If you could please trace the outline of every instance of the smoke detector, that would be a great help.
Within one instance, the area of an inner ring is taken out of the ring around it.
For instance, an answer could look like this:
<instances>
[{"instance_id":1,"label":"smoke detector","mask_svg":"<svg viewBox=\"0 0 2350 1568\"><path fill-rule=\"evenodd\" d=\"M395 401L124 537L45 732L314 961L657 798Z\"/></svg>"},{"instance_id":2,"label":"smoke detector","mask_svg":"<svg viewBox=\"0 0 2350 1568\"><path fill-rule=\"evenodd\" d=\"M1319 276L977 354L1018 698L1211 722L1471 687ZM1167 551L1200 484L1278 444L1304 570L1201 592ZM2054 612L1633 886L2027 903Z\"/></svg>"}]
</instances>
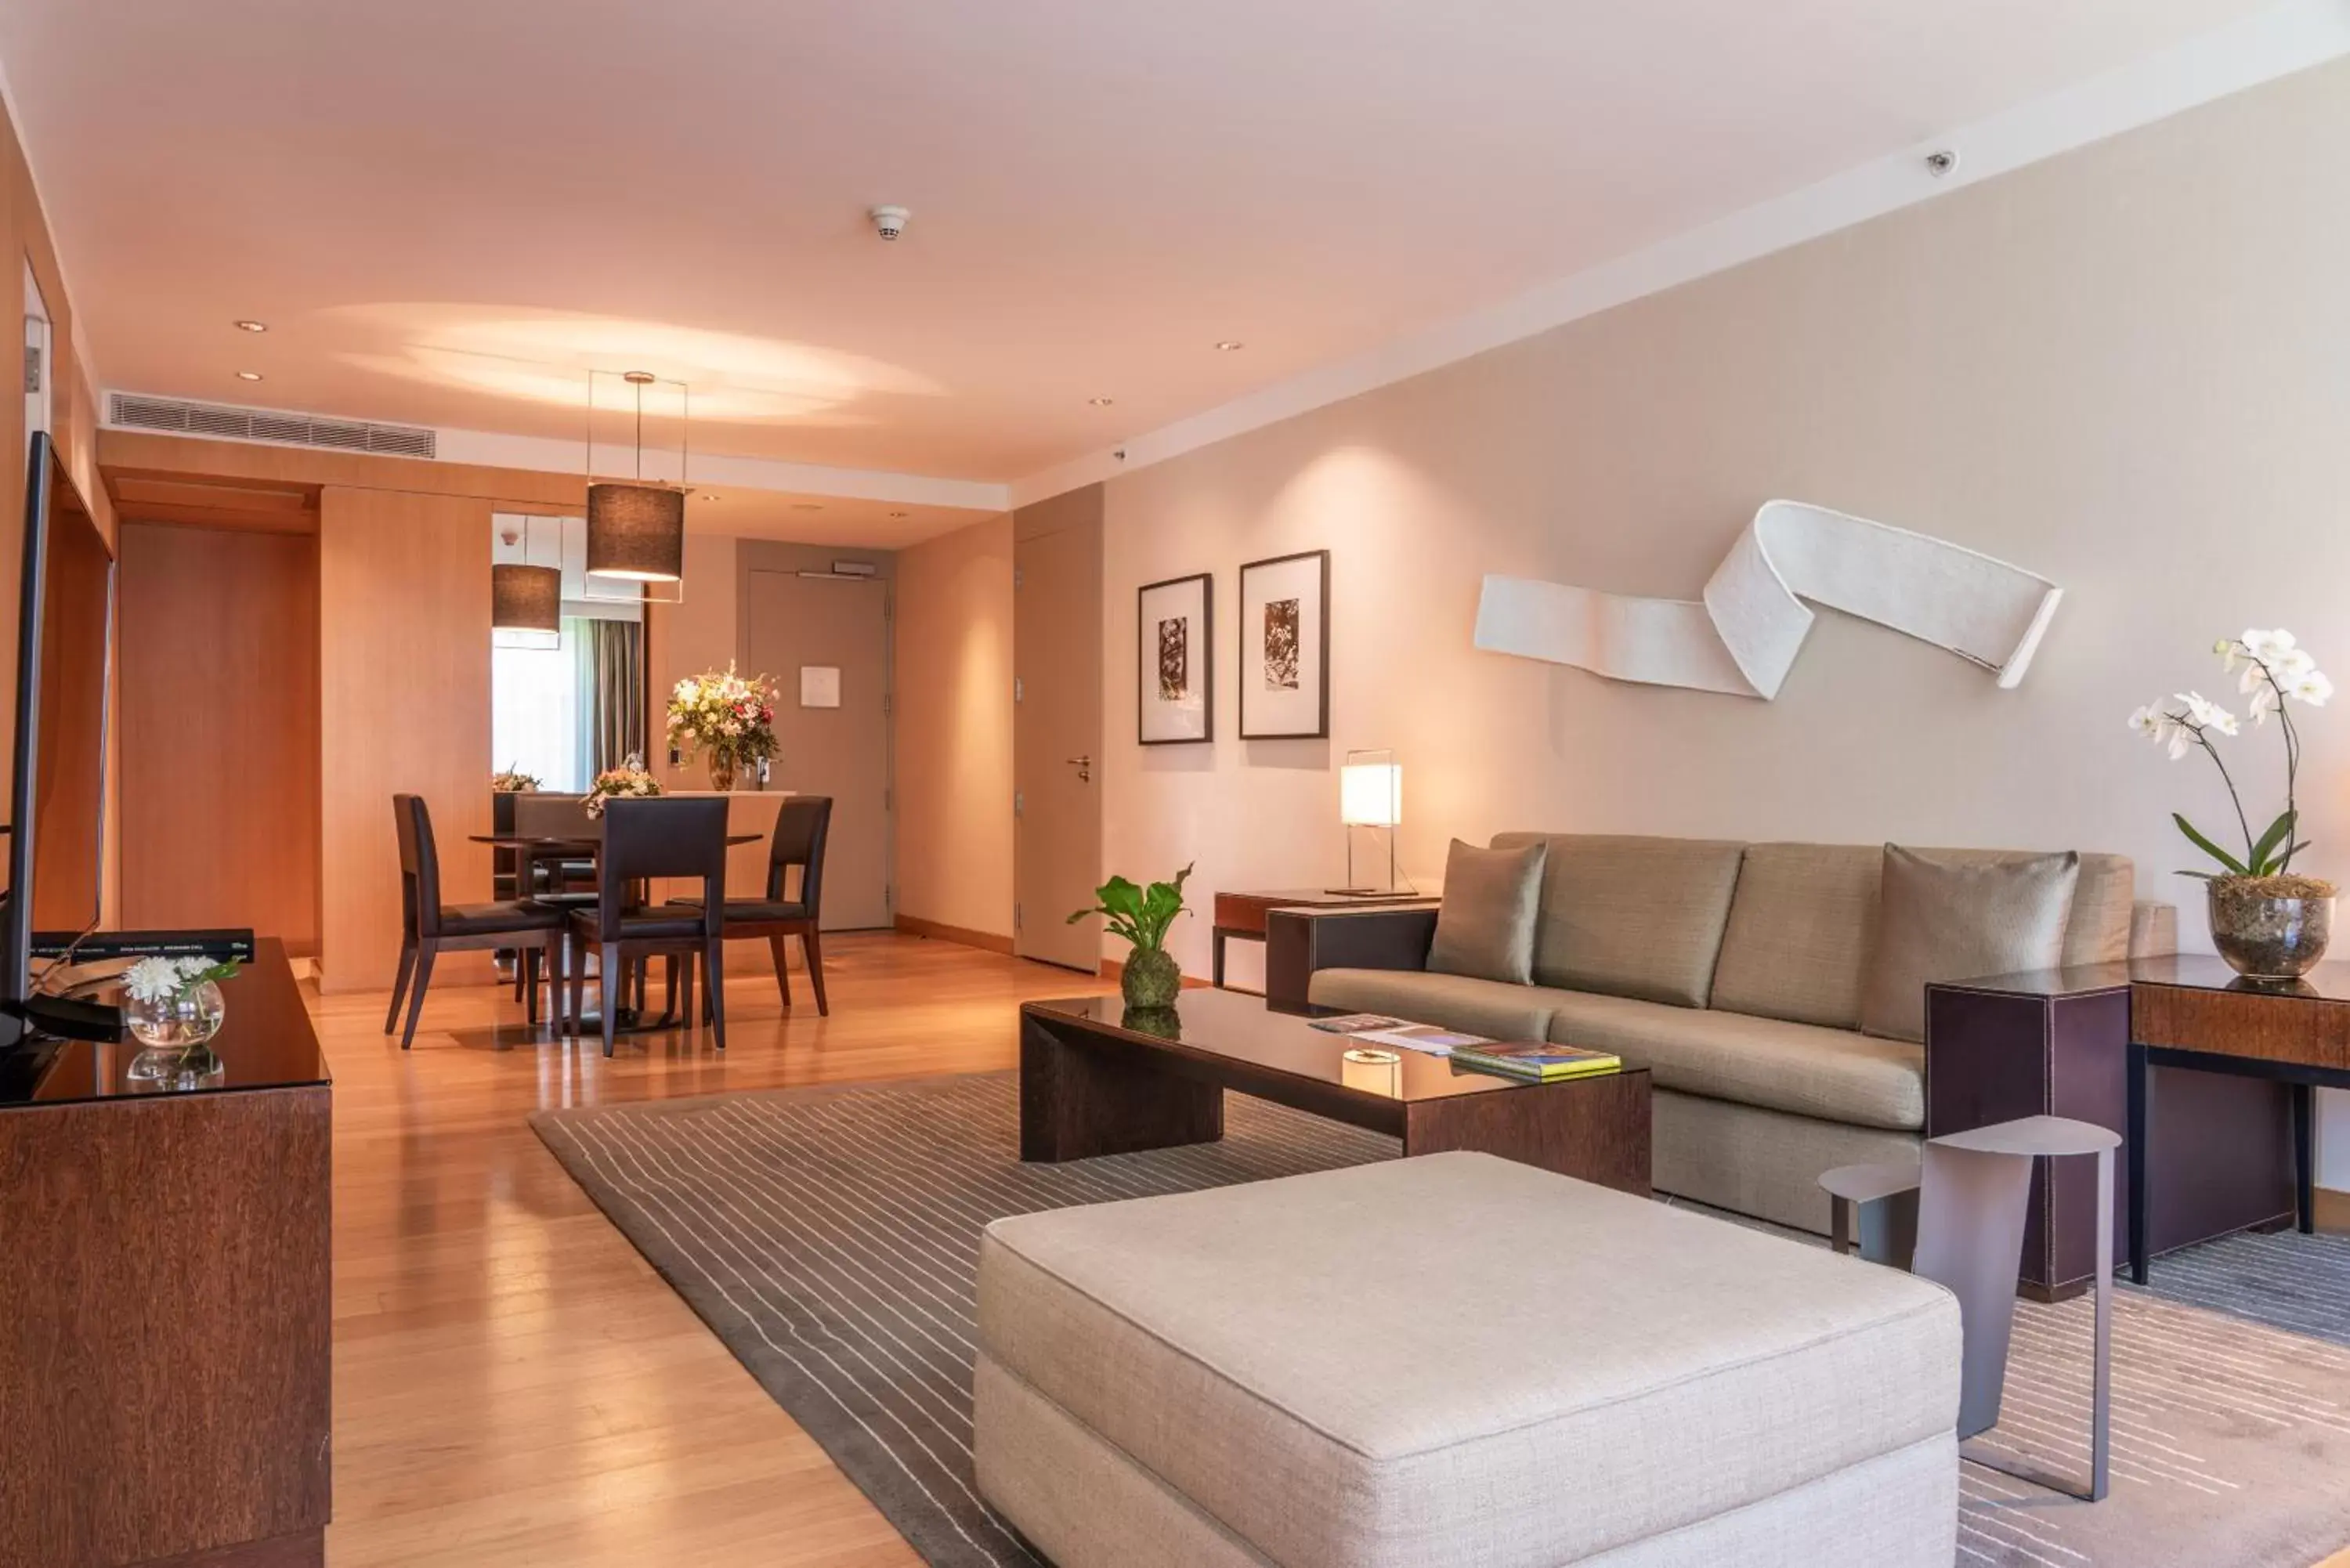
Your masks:
<instances>
[{"instance_id":1,"label":"smoke detector","mask_svg":"<svg viewBox=\"0 0 2350 1568\"><path fill-rule=\"evenodd\" d=\"M879 205L869 209L868 215L879 238L885 242L893 242L899 238L910 215L909 209L897 205Z\"/></svg>"}]
</instances>

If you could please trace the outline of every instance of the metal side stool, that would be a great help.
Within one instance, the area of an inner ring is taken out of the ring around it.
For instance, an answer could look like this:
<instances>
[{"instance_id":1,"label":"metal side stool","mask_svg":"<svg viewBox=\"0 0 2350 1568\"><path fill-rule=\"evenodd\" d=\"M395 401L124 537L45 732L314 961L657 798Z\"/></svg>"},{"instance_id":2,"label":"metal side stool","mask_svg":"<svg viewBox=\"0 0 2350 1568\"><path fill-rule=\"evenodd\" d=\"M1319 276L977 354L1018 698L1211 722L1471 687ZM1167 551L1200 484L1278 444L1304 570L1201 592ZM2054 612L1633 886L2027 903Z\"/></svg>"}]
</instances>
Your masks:
<instances>
[{"instance_id":1,"label":"metal side stool","mask_svg":"<svg viewBox=\"0 0 2350 1568\"><path fill-rule=\"evenodd\" d=\"M2097 1225L2090 1480L2085 1491L2077 1482L1988 1456L1981 1445L1961 1448L1962 1457L1981 1466L2095 1503L2109 1491L2110 1358L2113 1237L2114 1153L2122 1137L2109 1129L2068 1118L2037 1116L1927 1140L1921 1167L1896 1164L1840 1167L1819 1179L1833 1199L1833 1245L1842 1253L1857 1245L1863 1259L1914 1272L1951 1290L1960 1303L1962 1333L1961 1401L1957 1432L1963 1445L1998 1423L2012 1325L2017 1274L2034 1159L2095 1155L2097 1162Z\"/></svg>"}]
</instances>

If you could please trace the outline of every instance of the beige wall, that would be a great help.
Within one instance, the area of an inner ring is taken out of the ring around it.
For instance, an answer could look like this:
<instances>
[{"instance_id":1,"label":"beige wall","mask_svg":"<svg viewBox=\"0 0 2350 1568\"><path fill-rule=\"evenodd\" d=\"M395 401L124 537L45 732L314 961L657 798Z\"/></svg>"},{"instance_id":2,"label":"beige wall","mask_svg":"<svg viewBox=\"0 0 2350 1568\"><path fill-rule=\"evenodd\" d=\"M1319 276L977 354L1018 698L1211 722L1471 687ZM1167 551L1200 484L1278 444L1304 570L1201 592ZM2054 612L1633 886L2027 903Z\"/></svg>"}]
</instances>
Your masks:
<instances>
[{"instance_id":1,"label":"beige wall","mask_svg":"<svg viewBox=\"0 0 2350 1568\"><path fill-rule=\"evenodd\" d=\"M664 729L668 695L679 680L712 669L723 669L738 656L739 543L735 538L689 534L684 538L682 602L674 606L656 605L649 607L648 676L649 693L648 763L667 789L706 789L708 774L700 763L671 767Z\"/></svg>"},{"instance_id":2,"label":"beige wall","mask_svg":"<svg viewBox=\"0 0 2350 1568\"><path fill-rule=\"evenodd\" d=\"M1106 870L1149 877L1198 859L1198 890L1326 883L1343 865L1334 766L1347 747L1396 747L1406 772L1403 861L1423 879L1440 875L1447 842L1513 827L2114 849L2137 857L2145 892L2192 900L2172 807L2216 824L2227 808L2208 765L2167 763L2123 728L2131 707L2178 689L2232 694L2206 649L2250 625L2288 626L2344 680L2350 672L2350 64L2335 64L1480 357L1109 482L1105 624ZM1657 596L1692 597L1761 501L1793 496L1953 539L2053 577L2068 596L2022 688L2002 692L1981 670L1881 628L1824 613L1776 703L1627 685L1471 648L1480 576L1496 570ZM1328 742L1236 741L1232 606L1241 561L1326 545L1333 551L1333 726ZM1135 587L1201 569L1217 576L1218 744L1144 751L1132 742ZM2317 869L2350 875L2350 713L2310 713L2303 805ZM2233 748L2265 792L2278 773L2272 734L2251 732ZM1174 938L1188 971L1206 972L1208 932L1194 919Z\"/></svg>"},{"instance_id":3,"label":"beige wall","mask_svg":"<svg viewBox=\"0 0 2350 1568\"><path fill-rule=\"evenodd\" d=\"M1007 940L1013 935L1013 529L1007 514L899 552L896 636L899 912L910 919Z\"/></svg>"}]
</instances>

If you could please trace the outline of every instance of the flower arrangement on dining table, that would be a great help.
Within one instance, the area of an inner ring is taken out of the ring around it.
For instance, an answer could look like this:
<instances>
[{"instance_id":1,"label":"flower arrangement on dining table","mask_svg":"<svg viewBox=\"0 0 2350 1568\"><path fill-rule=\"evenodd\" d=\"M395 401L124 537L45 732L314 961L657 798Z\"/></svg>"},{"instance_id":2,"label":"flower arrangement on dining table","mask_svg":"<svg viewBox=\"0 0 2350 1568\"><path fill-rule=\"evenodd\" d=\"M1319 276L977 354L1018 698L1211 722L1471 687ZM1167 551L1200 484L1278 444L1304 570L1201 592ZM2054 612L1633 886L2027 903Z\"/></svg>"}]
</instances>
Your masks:
<instances>
[{"instance_id":1,"label":"flower arrangement on dining table","mask_svg":"<svg viewBox=\"0 0 2350 1568\"><path fill-rule=\"evenodd\" d=\"M680 680L672 691L667 710L667 739L690 759L698 753L705 760L713 790L731 790L739 766L776 755L773 683L764 675L742 676L731 662L723 673L712 670Z\"/></svg>"},{"instance_id":2,"label":"flower arrangement on dining table","mask_svg":"<svg viewBox=\"0 0 2350 1568\"><path fill-rule=\"evenodd\" d=\"M510 764L508 768L493 774L491 784L492 793L502 794L534 793L539 789L541 782L537 777L521 771L517 765Z\"/></svg>"},{"instance_id":3,"label":"flower arrangement on dining table","mask_svg":"<svg viewBox=\"0 0 2350 1568\"><path fill-rule=\"evenodd\" d=\"M597 775L584 800L583 808L588 816L600 818L607 800L613 798L637 798L660 796L664 793L660 782L645 768L640 755L631 753L619 767L604 771Z\"/></svg>"}]
</instances>

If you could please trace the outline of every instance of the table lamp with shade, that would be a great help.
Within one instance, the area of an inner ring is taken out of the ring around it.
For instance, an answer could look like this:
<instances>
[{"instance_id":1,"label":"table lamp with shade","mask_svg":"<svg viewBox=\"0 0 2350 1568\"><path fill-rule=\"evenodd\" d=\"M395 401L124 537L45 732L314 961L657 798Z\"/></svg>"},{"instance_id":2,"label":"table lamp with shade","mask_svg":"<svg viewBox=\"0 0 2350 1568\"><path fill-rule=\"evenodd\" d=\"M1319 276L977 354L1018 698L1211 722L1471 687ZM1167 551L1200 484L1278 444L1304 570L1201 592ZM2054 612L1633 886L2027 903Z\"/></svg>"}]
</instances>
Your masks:
<instances>
[{"instance_id":1,"label":"table lamp with shade","mask_svg":"<svg viewBox=\"0 0 2350 1568\"><path fill-rule=\"evenodd\" d=\"M1399 889L1396 858L1396 830L1400 822L1401 770L1390 750L1350 750L1340 770L1342 823L1347 837L1347 886L1326 890L1333 893L1369 895L1392 893ZM1388 876L1383 887L1359 884L1355 874L1355 830L1359 827L1384 829L1387 837Z\"/></svg>"}]
</instances>

